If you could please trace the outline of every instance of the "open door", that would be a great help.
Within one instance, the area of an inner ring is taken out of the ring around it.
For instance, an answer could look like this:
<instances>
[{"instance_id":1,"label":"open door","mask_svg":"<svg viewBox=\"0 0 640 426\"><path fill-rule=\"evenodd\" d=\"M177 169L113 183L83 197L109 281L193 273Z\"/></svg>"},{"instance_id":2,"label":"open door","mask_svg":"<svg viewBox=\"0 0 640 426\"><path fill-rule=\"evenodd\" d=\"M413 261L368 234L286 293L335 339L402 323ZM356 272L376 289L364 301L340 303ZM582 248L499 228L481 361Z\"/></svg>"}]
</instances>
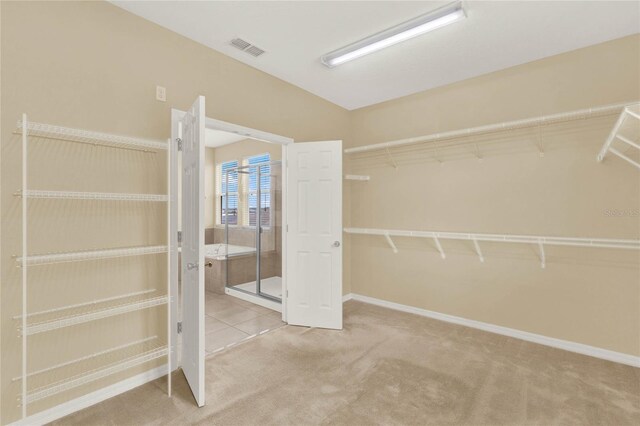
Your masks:
<instances>
[{"instance_id":1,"label":"open door","mask_svg":"<svg viewBox=\"0 0 640 426\"><path fill-rule=\"evenodd\" d=\"M205 403L204 384L204 360L205 356L204 345L205 341L204 332L204 188L205 99L200 95L193 105L178 122L182 149L182 230L181 269L183 302L182 317L182 369L198 405L202 407Z\"/></svg>"},{"instance_id":2,"label":"open door","mask_svg":"<svg viewBox=\"0 0 640 426\"><path fill-rule=\"evenodd\" d=\"M324 142L296 143L287 146L287 243L286 254L287 282L286 286L287 294L286 306L287 312L287 322L292 325L298 325L342 330L342 141L326 141Z\"/></svg>"}]
</instances>

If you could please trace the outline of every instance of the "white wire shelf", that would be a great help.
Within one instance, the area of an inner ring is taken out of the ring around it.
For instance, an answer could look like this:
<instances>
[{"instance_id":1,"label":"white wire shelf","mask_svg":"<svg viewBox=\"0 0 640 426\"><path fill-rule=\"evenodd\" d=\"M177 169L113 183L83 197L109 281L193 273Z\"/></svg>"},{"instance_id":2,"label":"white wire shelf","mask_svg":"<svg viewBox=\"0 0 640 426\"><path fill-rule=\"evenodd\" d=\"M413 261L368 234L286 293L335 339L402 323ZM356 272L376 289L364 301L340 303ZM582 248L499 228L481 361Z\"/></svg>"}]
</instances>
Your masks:
<instances>
[{"instance_id":1,"label":"white wire shelf","mask_svg":"<svg viewBox=\"0 0 640 426\"><path fill-rule=\"evenodd\" d=\"M66 310L85 307L92 306L102 303L110 302L131 297L143 295L155 292L157 289L148 289L150 290L145 290L112 297L94 300L90 302L81 303L55 308L34 312L27 314L27 318L32 318L30 317L45 315ZM12 318L15 320L20 319L24 316L20 315L17 315Z\"/></svg>"},{"instance_id":2,"label":"white wire shelf","mask_svg":"<svg viewBox=\"0 0 640 426\"><path fill-rule=\"evenodd\" d=\"M59 381L51 385L28 392L26 400L28 405L34 402L51 396L98 380L134 367L168 355L169 351L166 345L164 345L111 364L104 367L89 371L64 380Z\"/></svg>"},{"instance_id":3,"label":"white wire shelf","mask_svg":"<svg viewBox=\"0 0 640 426\"><path fill-rule=\"evenodd\" d=\"M51 139L55 139L90 144L154 152L160 150L164 150L168 148L167 143L159 141L147 139L116 135L105 133L65 127L29 121L26 126L28 135ZM23 132L22 125L22 121L18 121L15 133L20 134Z\"/></svg>"},{"instance_id":4,"label":"white wire shelf","mask_svg":"<svg viewBox=\"0 0 640 426\"><path fill-rule=\"evenodd\" d=\"M157 339L159 336L152 336L146 338L137 340L126 344L121 345L78 358L35 371L27 374L27 378L36 376L41 374L46 373L65 367L106 355L138 345L140 345ZM22 380L22 376L17 376L12 379L14 382Z\"/></svg>"},{"instance_id":5,"label":"white wire shelf","mask_svg":"<svg viewBox=\"0 0 640 426\"><path fill-rule=\"evenodd\" d=\"M594 117L603 116L619 113L624 108L630 105L636 105L638 102L627 102L555 114L548 115L481 126L445 132L402 139L374 144L344 149L345 154L351 154L393 148L408 145L452 139L505 131L508 131L561 123Z\"/></svg>"},{"instance_id":6,"label":"white wire shelf","mask_svg":"<svg viewBox=\"0 0 640 426\"><path fill-rule=\"evenodd\" d=\"M640 151L640 143L632 141L630 138L625 136L620 133L628 119L632 120L636 120L636 125L640 124L640 104L635 104L637 105L625 107L622 111L612 130L600 151L597 157L598 162L602 162L609 152L617 156L640 170L640 163L612 146L615 141L622 142L627 146ZM635 129L639 129L637 125ZM638 139L638 135L634 136Z\"/></svg>"},{"instance_id":7,"label":"white wire shelf","mask_svg":"<svg viewBox=\"0 0 640 426\"><path fill-rule=\"evenodd\" d=\"M413 237L433 239L442 258L446 258L445 252L439 240L465 240L472 241L481 263L485 260L478 243L478 241L531 244L538 247L542 268L546 266L546 259L544 245L602 248L640 250L640 240L620 239L604 239L523 235L499 234L462 233L448 232L403 230L357 228L345 228L344 232L351 234L358 234L383 236L395 254L398 250L391 237Z\"/></svg>"},{"instance_id":8,"label":"white wire shelf","mask_svg":"<svg viewBox=\"0 0 640 426\"><path fill-rule=\"evenodd\" d=\"M19 267L25 265L32 266L59 263L105 259L164 253L167 253L167 246L143 246L141 247L132 247L85 251L47 254L39 255L27 256L25 263L22 256L16 258Z\"/></svg>"},{"instance_id":9,"label":"white wire shelf","mask_svg":"<svg viewBox=\"0 0 640 426\"><path fill-rule=\"evenodd\" d=\"M160 194L143 194L121 193L86 192L64 191L36 190L30 190L24 191L20 190L13 195L24 196L31 199L62 199L85 200L127 201L156 202L168 202L168 196Z\"/></svg>"},{"instance_id":10,"label":"white wire shelf","mask_svg":"<svg viewBox=\"0 0 640 426\"><path fill-rule=\"evenodd\" d=\"M167 296L160 296L156 297L130 302L108 307L102 309L66 316L49 321L27 324L26 331L26 335L29 336L62 328L93 321L157 306L166 304L168 300ZM22 336L22 328L20 325L18 328Z\"/></svg>"},{"instance_id":11,"label":"white wire shelf","mask_svg":"<svg viewBox=\"0 0 640 426\"><path fill-rule=\"evenodd\" d=\"M346 180L363 181L368 181L370 180L370 176L368 175L358 175L348 174L344 176L345 181Z\"/></svg>"}]
</instances>

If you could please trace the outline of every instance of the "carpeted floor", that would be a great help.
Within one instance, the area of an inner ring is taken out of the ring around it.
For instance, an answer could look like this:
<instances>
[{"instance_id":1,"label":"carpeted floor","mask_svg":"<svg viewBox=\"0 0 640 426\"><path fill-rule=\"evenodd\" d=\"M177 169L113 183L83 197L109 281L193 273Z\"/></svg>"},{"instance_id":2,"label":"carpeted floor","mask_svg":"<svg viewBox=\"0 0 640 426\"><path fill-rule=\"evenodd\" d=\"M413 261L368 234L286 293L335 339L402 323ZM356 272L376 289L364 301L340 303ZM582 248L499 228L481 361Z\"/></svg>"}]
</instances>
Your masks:
<instances>
[{"instance_id":1,"label":"carpeted floor","mask_svg":"<svg viewBox=\"0 0 640 426\"><path fill-rule=\"evenodd\" d=\"M286 326L215 355L206 361L207 405L197 410L181 372L174 373L174 397L170 399L165 395L166 380L160 379L60 420L58 424L136 424L297 425L333 424L344 425L502 425L623 425L640 424L640 369L621 365L421 317L352 301L345 304L345 328L342 332Z\"/></svg>"}]
</instances>

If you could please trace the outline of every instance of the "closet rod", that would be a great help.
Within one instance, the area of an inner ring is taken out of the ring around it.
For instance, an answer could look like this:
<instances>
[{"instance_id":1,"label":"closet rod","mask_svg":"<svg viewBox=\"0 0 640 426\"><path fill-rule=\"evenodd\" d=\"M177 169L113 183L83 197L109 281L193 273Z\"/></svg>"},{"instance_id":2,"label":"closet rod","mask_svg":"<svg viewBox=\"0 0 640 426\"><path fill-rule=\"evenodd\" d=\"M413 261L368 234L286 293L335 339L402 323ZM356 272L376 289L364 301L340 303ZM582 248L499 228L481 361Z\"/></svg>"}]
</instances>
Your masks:
<instances>
[{"instance_id":1,"label":"closet rod","mask_svg":"<svg viewBox=\"0 0 640 426\"><path fill-rule=\"evenodd\" d=\"M164 253L167 251L167 246L144 246L140 247L133 247L98 250L74 252L58 253L39 255L26 256L26 265L32 266L68 262L94 260L114 258L153 254ZM20 267L25 263L22 256L15 259Z\"/></svg>"},{"instance_id":2,"label":"closet rod","mask_svg":"<svg viewBox=\"0 0 640 426\"><path fill-rule=\"evenodd\" d=\"M168 300L167 296L161 296L123 304L87 313L72 315L49 321L27 325L26 329L26 333L22 333L22 327L19 327L21 335L25 334L28 336L88 322L149 308L161 305L166 304Z\"/></svg>"},{"instance_id":3,"label":"closet rod","mask_svg":"<svg viewBox=\"0 0 640 426\"><path fill-rule=\"evenodd\" d=\"M27 374L27 377L30 377L48 372L60 368L75 364L77 363L122 350L136 345L145 343L158 338L158 336L152 336L145 338L141 339L125 344L101 351L65 362L61 363L45 368ZM13 378L12 381L18 381L23 378L19 376Z\"/></svg>"},{"instance_id":4,"label":"closet rod","mask_svg":"<svg viewBox=\"0 0 640 426\"><path fill-rule=\"evenodd\" d=\"M127 358L119 362L111 364L106 367L93 370L66 380L62 380L50 386L40 388L28 393L26 401L29 404L42 399L74 388L112 375L162 357L168 354L167 345L162 346L132 357Z\"/></svg>"},{"instance_id":5,"label":"closet rod","mask_svg":"<svg viewBox=\"0 0 640 426\"><path fill-rule=\"evenodd\" d=\"M638 101L615 104L548 115L481 126L415 137L374 144L344 149L347 154L364 152L385 149L418 143L433 142L441 140L512 130L534 127L544 125L560 123L582 119L599 116L603 116L618 113L622 109L631 105L638 105Z\"/></svg>"},{"instance_id":6,"label":"closet rod","mask_svg":"<svg viewBox=\"0 0 640 426\"><path fill-rule=\"evenodd\" d=\"M154 152L158 150L164 150L168 148L167 144L159 141L111 134L84 130L34 122L28 122L26 126L26 132L31 136L82 143L145 151L150 152ZM18 121L15 133L19 134L24 133L22 121Z\"/></svg>"},{"instance_id":7,"label":"closet rod","mask_svg":"<svg viewBox=\"0 0 640 426\"><path fill-rule=\"evenodd\" d=\"M145 194L123 193L84 192L68 191L33 190L28 190L24 191L20 190L13 195L18 196L22 196L26 195L26 198L37 199L65 199L88 200L128 201L160 202L164 202L168 201L168 196L160 194Z\"/></svg>"},{"instance_id":8,"label":"closet rod","mask_svg":"<svg viewBox=\"0 0 640 426\"><path fill-rule=\"evenodd\" d=\"M345 228L344 232L351 234L359 234L401 237L413 237L437 239L462 240L514 243L539 244L548 245L605 248L640 250L640 240L616 239L579 238L569 237L542 236L522 235L500 234L461 233L449 232L423 231L398 230L355 228Z\"/></svg>"}]
</instances>

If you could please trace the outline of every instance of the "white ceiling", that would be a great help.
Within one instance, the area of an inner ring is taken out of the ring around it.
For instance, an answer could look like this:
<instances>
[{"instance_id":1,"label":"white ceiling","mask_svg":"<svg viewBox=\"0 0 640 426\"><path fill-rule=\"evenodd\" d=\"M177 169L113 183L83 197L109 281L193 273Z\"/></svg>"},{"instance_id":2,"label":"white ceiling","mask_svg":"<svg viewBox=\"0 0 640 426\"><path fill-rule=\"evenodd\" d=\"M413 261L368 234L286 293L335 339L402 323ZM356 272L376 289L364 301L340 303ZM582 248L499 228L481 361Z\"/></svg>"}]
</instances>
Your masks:
<instances>
[{"instance_id":1,"label":"white ceiling","mask_svg":"<svg viewBox=\"0 0 640 426\"><path fill-rule=\"evenodd\" d=\"M333 69L325 68L318 59L324 54L440 6L450 1L298 1L282 2L260 1L183 2L177 1L113 1L120 7L348 109L355 109L590 45L640 32L640 2L588 1L466 1L467 19ZM257 59L229 45L229 40L239 37L267 51Z\"/></svg>"},{"instance_id":2,"label":"white ceiling","mask_svg":"<svg viewBox=\"0 0 640 426\"><path fill-rule=\"evenodd\" d=\"M206 128L205 131L205 146L207 147L214 148L226 145L246 139L247 139L247 136L240 135L233 133L217 130Z\"/></svg>"}]
</instances>

